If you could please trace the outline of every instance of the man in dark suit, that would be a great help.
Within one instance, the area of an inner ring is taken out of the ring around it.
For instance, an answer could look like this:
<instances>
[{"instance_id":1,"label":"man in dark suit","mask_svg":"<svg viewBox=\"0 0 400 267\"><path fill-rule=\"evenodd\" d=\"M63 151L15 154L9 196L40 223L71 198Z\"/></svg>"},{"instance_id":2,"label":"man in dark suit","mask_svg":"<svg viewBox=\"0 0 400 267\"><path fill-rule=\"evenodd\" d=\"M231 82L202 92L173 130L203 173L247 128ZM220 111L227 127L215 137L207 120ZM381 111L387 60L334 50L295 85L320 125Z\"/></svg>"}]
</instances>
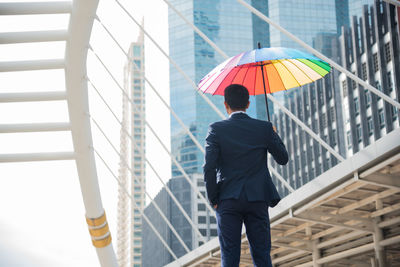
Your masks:
<instances>
[{"instance_id":1,"label":"man in dark suit","mask_svg":"<svg viewBox=\"0 0 400 267\"><path fill-rule=\"evenodd\" d=\"M204 168L204 176L209 201L216 211L218 227L218 233L221 250L221 267L234 267L239 266L240 258L241 236L242 223L245 224L247 237L249 242L254 265L258 267L272 267L270 255L271 246L268 207L274 207L280 201L280 197L271 179L267 165L267 152L271 153L277 163L283 165L288 162L288 155L285 147L271 123L251 118L245 112L250 103L248 90L241 85L234 84L227 87L224 94L225 100L225 105L229 118L210 125L205 147L206 151Z\"/></svg>"}]
</instances>

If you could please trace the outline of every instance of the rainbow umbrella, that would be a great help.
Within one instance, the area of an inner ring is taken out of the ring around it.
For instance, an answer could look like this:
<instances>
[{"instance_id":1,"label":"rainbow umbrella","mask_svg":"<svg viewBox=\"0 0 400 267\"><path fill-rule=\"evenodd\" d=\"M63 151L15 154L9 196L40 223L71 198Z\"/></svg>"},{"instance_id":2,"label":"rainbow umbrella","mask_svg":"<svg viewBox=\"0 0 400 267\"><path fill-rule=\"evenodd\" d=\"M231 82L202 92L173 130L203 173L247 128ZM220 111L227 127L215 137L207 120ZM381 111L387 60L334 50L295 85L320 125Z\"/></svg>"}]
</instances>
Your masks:
<instances>
[{"instance_id":1,"label":"rainbow umbrella","mask_svg":"<svg viewBox=\"0 0 400 267\"><path fill-rule=\"evenodd\" d=\"M201 80L198 85L198 89L205 93L209 93L213 95L224 95L224 91L227 86L231 84L240 84L246 87L249 91L249 95L257 95L264 94L267 106L268 120L270 120L268 109L268 103L266 94L273 93L304 85L315 81L323 77L329 72L331 68L329 64L310 54L295 49L279 47L265 48L260 48L260 44L258 49L242 53L228 59L216 67Z\"/></svg>"}]
</instances>

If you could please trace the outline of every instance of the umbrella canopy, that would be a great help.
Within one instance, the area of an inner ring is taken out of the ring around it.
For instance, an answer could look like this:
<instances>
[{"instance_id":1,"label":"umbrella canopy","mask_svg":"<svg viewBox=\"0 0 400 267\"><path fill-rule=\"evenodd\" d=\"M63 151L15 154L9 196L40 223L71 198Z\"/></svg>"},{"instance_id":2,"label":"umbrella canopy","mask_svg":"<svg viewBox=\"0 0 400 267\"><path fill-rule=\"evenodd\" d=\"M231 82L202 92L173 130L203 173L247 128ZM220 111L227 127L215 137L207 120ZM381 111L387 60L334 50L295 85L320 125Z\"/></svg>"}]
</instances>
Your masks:
<instances>
[{"instance_id":1,"label":"umbrella canopy","mask_svg":"<svg viewBox=\"0 0 400 267\"><path fill-rule=\"evenodd\" d=\"M312 55L295 49L279 47L262 48L242 53L230 58L215 68L200 81L198 85L199 90L214 95L224 95L225 88L231 84L240 84L246 87L249 91L249 95L257 95L267 93L273 93L304 85L310 83L323 77L329 72L331 68L329 64Z\"/></svg>"}]
</instances>

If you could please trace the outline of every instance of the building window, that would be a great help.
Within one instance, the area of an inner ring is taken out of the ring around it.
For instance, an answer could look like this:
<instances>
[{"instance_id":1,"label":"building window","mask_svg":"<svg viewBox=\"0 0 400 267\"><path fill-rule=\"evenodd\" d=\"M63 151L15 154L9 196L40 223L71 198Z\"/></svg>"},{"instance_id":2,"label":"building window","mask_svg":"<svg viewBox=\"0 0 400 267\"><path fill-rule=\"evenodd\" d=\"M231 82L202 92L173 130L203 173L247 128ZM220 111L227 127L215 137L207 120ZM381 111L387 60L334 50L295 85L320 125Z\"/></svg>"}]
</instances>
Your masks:
<instances>
[{"instance_id":1,"label":"building window","mask_svg":"<svg viewBox=\"0 0 400 267\"><path fill-rule=\"evenodd\" d=\"M199 205L198 203L198 211L205 211L206 209L206 208L205 204L200 203Z\"/></svg>"},{"instance_id":2,"label":"building window","mask_svg":"<svg viewBox=\"0 0 400 267\"><path fill-rule=\"evenodd\" d=\"M359 113L359 108L360 110L359 105L359 101L357 96L355 99L354 97L354 110L356 115L360 114Z\"/></svg>"},{"instance_id":3,"label":"building window","mask_svg":"<svg viewBox=\"0 0 400 267\"><path fill-rule=\"evenodd\" d=\"M136 57L140 57L141 55L141 47L139 46L134 46L133 49L133 55Z\"/></svg>"},{"instance_id":4,"label":"building window","mask_svg":"<svg viewBox=\"0 0 400 267\"><path fill-rule=\"evenodd\" d=\"M211 237L217 236L217 230L215 229L211 229L210 232L210 236L213 236Z\"/></svg>"},{"instance_id":5,"label":"building window","mask_svg":"<svg viewBox=\"0 0 400 267\"><path fill-rule=\"evenodd\" d=\"M335 111L334 107L330 107L329 113L330 111L331 121L334 122L335 120Z\"/></svg>"},{"instance_id":6,"label":"building window","mask_svg":"<svg viewBox=\"0 0 400 267\"><path fill-rule=\"evenodd\" d=\"M363 63L362 64L362 77L365 82L367 79L367 67L365 62Z\"/></svg>"},{"instance_id":7,"label":"building window","mask_svg":"<svg viewBox=\"0 0 400 267\"><path fill-rule=\"evenodd\" d=\"M357 87L357 84L353 79L351 80L352 84L352 88L354 91ZM352 73L355 75L355 72Z\"/></svg>"},{"instance_id":8,"label":"building window","mask_svg":"<svg viewBox=\"0 0 400 267\"><path fill-rule=\"evenodd\" d=\"M327 127L327 122L326 115L324 112L321 117L322 123L322 127L323 129Z\"/></svg>"},{"instance_id":9,"label":"building window","mask_svg":"<svg viewBox=\"0 0 400 267\"><path fill-rule=\"evenodd\" d=\"M214 217L210 217L210 223L216 223L216 218Z\"/></svg>"},{"instance_id":10,"label":"building window","mask_svg":"<svg viewBox=\"0 0 400 267\"><path fill-rule=\"evenodd\" d=\"M371 103L371 94L368 89L365 89L364 91L365 97L365 101L367 109L370 105Z\"/></svg>"},{"instance_id":11,"label":"building window","mask_svg":"<svg viewBox=\"0 0 400 267\"><path fill-rule=\"evenodd\" d=\"M326 90L327 95L328 99L331 99L332 95L332 88L329 84Z\"/></svg>"},{"instance_id":12,"label":"building window","mask_svg":"<svg viewBox=\"0 0 400 267\"><path fill-rule=\"evenodd\" d=\"M138 68L140 69L141 67L141 61L139 60L134 60L134 63L137 67Z\"/></svg>"},{"instance_id":13,"label":"building window","mask_svg":"<svg viewBox=\"0 0 400 267\"><path fill-rule=\"evenodd\" d=\"M370 137L373 133L373 122L371 117L369 117L367 118L368 132L368 133Z\"/></svg>"},{"instance_id":14,"label":"building window","mask_svg":"<svg viewBox=\"0 0 400 267\"><path fill-rule=\"evenodd\" d=\"M351 149L352 148L352 144L351 135L350 131L347 131L347 140L348 148Z\"/></svg>"},{"instance_id":15,"label":"building window","mask_svg":"<svg viewBox=\"0 0 400 267\"><path fill-rule=\"evenodd\" d=\"M336 131L334 128L332 131L331 137L332 141L332 145L335 146L337 144Z\"/></svg>"},{"instance_id":16,"label":"building window","mask_svg":"<svg viewBox=\"0 0 400 267\"><path fill-rule=\"evenodd\" d=\"M201 224L205 224L206 222L206 217L204 216L199 216L198 219L198 223Z\"/></svg>"},{"instance_id":17,"label":"building window","mask_svg":"<svg viewBox=\"0 0 400 267\"><path fill-rule=\"evenodd\" d=\"M390 43L386 43L384 48L385 54L385 56L386 62L390 62L391 60L391 56Z\"/></svg>"},{"instance_id":18,"label":"building window","mask_svg":"<svg viewBox=\"0 0 400 267\"><path fill-rule=\"evenodd\" d=\"M207 229L199 229L200 233L204 236L206 236L207 235L206 230Z\"/></svg>"},{"instance_id":19,"label":"building window","mask_svg":"<svg viewBox=\"0 0 400 267\"><path fill-rule=\"evenodd\" d=\"M373 56L373 64L374 70L375 72L379 71L379 66L378 57L377 53L374 53Z\"/></svg>"},{"instance_id":20,"label":"building window","mask_svg":"<svg viewBox=\"0 0 400 267\"><path fill-rule=\"evenodd\" d=\"M357 139L359 143L362 141L362 131L360 123L359 125L358 123L356 127L357 131Z\"/></svg>"},{"instance_id":21,"label":"building window","mask_svg":"<svg viewBox=\"0 0 400 267\"><path fill-rule=\"evenodd\" d=\"M384 113L382 109L379 109L378 113L379 119L379 124L381 129L385 126L384 115Z\"/></svg>"},{"instance_id":22,"label":"building window","mask_svg":"<svg viewBox=\"0 0 400 267\"><path fill-rule=\"evenodd\" d=\"M394 122L397 118L397 113L398 111L396 107L392 105L392 110L391 108L392 112L392 119Z\"/></svg>"},{"instance_id":23,"label":"building window","mask_svg":"<svg viewBox=\"0 0 400 267\"><path fill-rule=\"evenodd\" d=\"M342 83L343 95L343 97L347 97L347 83L345 79Z\"/></svg>"},{"instance_id":24,"label":"building window","mask_svg":"<svg viewBox=\"0 0 400 267\"><path fill-rule=\"evenodd\" d=\"M389 71L387 74L388 84L389 92L392 92L393 90L393 86L392 73Z\"/></svg>"}]
</instances>

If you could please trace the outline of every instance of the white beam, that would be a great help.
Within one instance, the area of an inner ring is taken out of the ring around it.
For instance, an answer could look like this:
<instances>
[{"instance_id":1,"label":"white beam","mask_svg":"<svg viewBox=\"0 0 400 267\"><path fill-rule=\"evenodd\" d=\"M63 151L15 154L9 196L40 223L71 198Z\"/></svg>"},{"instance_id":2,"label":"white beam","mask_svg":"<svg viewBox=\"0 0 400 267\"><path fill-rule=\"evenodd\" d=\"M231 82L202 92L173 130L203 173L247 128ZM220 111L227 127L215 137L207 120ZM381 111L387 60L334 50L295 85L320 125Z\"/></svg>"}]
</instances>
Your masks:
<instances>
[{"instance_id":1,"label":"white beam","mask_svg":"<svg viewBox=\"0 0 400 267\"><path fill-rule=\"evenodd\" d=\"M291 250L295 250L307 252L311 253L312 251L312 250L308 248L303 246L299 247L293 246L289 244L278 242L274 241L276 242L273 242L273 244L274 246L286 248Z\"/></svg>"},{"instance_id":2,"label":"white beam","mask_svg":"<svg viewBox=\"0 0 400 267\"><path fill-rule=\"evenodd\" d=\"M321 258L318 260L317 261L318 264L322 264L334 261L347 257L363 253L371 250L374 248L373 243L369 243L369 244L343 251L344 252L339 252L332 255Z\"/></svg>"},{"instance_id":3,"label":"white beam","mask_svg":"<svg viewBox=\"0 0 400 267\"><path fill-rule=\"evenodd\" d=\"M64 59L48 59L44 60L40 60L20 61L10 61L8 62L4 61L0 62L0 72L24 71L37 70L57 69L61 69L64 68Z\"/></svg>"},{"instance_id":4,"label":"white beam","mask_svg":"<svg viewBox=\"0 0 400 267\"><path fill-rule=\"evenodd\" d=\"M378 227L380 228L384 228L395 224L400 223L400 217L394 217L394 218L383 221L378 223Z\"/></svg>"},{"instance_id":5,"label":"white beam","mask_svg":"<svg viewBox=\"0 0 400 267\"><path fill-rule=\"evenodd\" d=\"M380 170L389 165L391 165L398 160L400 160L400 153L396 153L395 155L383 161L373 165L372 167L360 173L359 177L362 178L367 177L367 176ZM372 157L371 160L373 159Z\"/></svg>"},{"instance_id":6,"label":"white beam","mask_svg":"<svg viewBox=\"0 0 400 267\"><path fill-rule=\"evenodd\" d=\"M32 132L36 132L57 131L69 131L70 129L70 123L68 122L60 122L58 123L35 123L13 124L0 124L0 133L13 133Z\"/></svg>"},{"instance_id":7,"label":"white beam","mask_svg":"<svg viewBox=\"0 0 400 267\"><path fill-rule=\"evenodd\" d=\"M0 154L0 163L19 162L41 161L63 160L70 160L75 159L75 155L74 152L48 152L44 153L29 153L7 154Z\"/></svg>"},{"instance_id":8,"label":"white beam","mask_svg":"<svg viewBox=\"0 0 400 267\"><path fill-rule=\"evenodd\" d=\"M66 100L66 92L64 91L51 91L47 92L40 92L8 93L0 93L0 103L19 102L24 102L45 101L49 101Z\"/></svg>"},{"instance_id":9,"label":"white beam","mask_svg":"<svg viewBox=\"0 0 400 267\"><path fill-rule=\"evenodd\" d=\"M316 216L302 215L298 215L292 218L302 221L318 223L321 224L332 226L337 226L346 229L354 230L359 231L369 232L373 232L373 231L370 226L366 226L365 228L358 227L344 224L344 223L339 222L336 220L332 218L326 221L321 219ZM329 214L326 215L329 216Z\"/></svg>"},{"instance_id":10,"label":"white beam","mask_svg":"<svg viewBox=\"0 0 400 267\"><path fill-rule=\"evenodd\" d=\"M48 31L38 31L16 32L8 32L0 33L0 44L6 44L23 43L40 42L63 41L67 40L68 34L68 30L50 30Z\"/></svg>"},{"instance_id":11,"label":"white beam","mask_svg":"<svg viewBox=\"0 0 400 267\"><path fill-rule=\"evenodd\" d=\"M56 14L71 13L72 7L72 1L60 1L56 2L6 2L0 3L0 15L22 15L43 14Z\"/></svg>"},{"instance_id":12,"label":"white beam","mask_svg":"<svg viewBox=\"0 0 400 267\"><path fill-rule=\"evenodd\" d=\"M318 243L317 246L319 249L336 244L336 243L343 242L350 239L358 237L362 235L365 235L365 232L361 231L354 231L347 234L341 235L335 238Z\"/></svg>"},{"instance_id":13,"label":"white beam","mask_svg":"<svg viewBox=\"0 0 400 267\"><path fill-rule=\"evenodd\" d=\"M89 41L98 4L98 0L82 0L80 1L73 1L73 5L68 30L70 35L66 43L65 64L65 74L69 115L74 149L76 153L76 162L80 185L87 218L97 218L103 215L104 213L99 187L94 153L92 149L93 145L90 121L88 116L89 110L87 80L87 54ZM118 265L115 253L111 242L104 247L96 247L97 256L102 267L117 267Z\"/></svg>"},{"instance_id":14,"label":"white beam","mask_svg":"<svg viewBox=\"0 0 400 267\"><path fill-rule=\"evenodd\" d=\"M400 242L400 235L396 235L398 236L394 236L390 238L380 241L380 245L383 246L388 246L394 244L399 244Z\"/></svg>"},{"instance_id":15,"label":"white beam","mask_svg":"<svg viewBox=\"0 0 400 267\"><path fill-rule=\"evenodd\" d=\"M381 186L384 186L392 188L400 188L400 178L398 175L390 174L377 173L374 173L362 178L359 179L365 182Z\"/></svg>"}]
</instances>

